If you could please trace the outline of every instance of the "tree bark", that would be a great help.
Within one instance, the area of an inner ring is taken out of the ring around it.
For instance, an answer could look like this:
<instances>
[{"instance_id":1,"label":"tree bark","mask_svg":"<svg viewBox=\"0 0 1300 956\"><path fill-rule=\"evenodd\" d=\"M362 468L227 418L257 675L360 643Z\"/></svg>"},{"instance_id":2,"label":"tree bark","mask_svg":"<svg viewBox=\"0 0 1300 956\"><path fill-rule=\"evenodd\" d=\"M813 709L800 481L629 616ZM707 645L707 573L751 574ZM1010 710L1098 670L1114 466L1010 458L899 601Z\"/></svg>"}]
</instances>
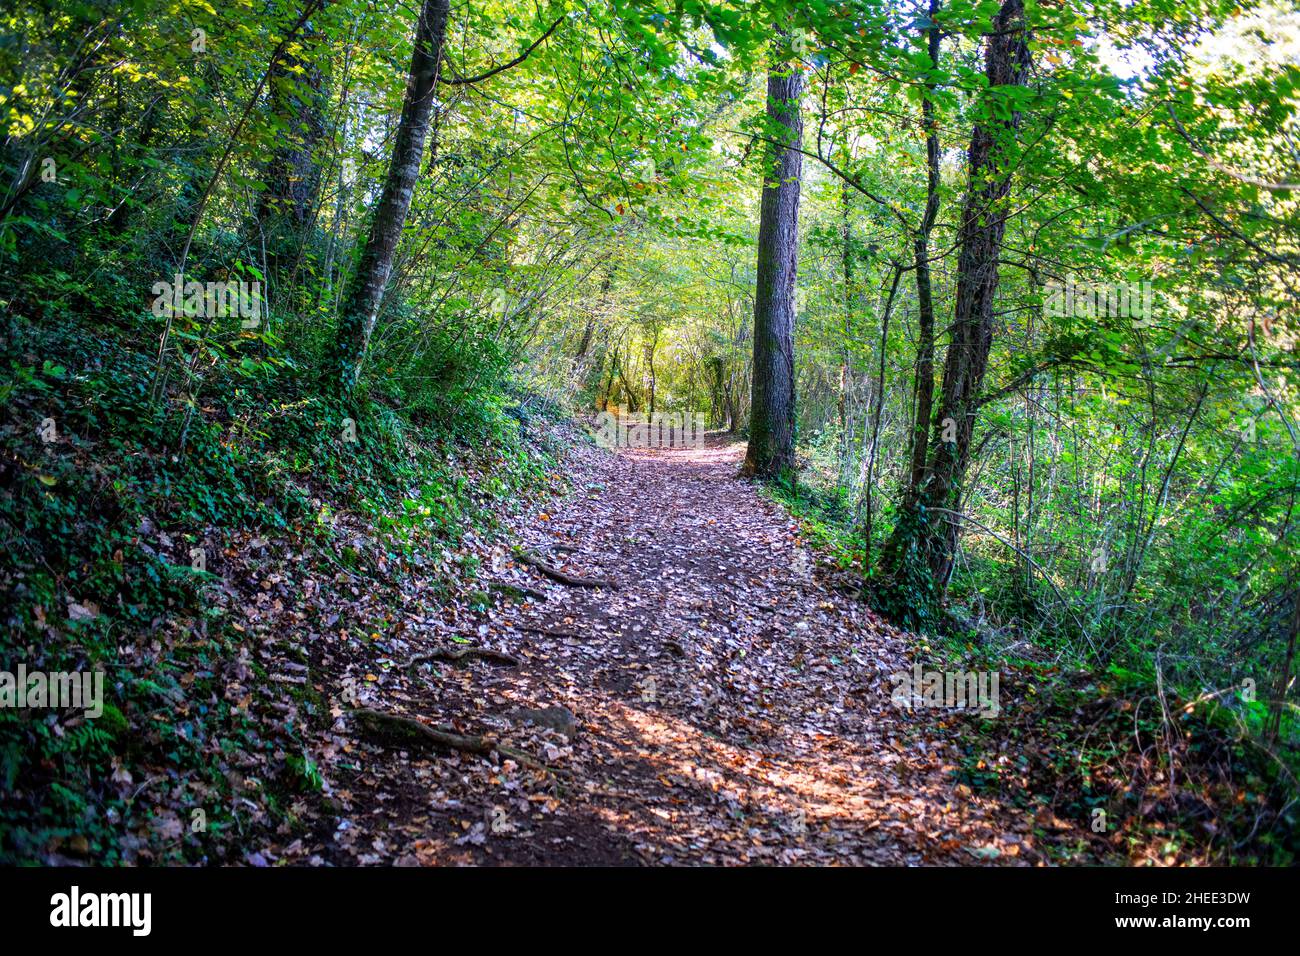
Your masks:
<instances>
[{"instance_id":1,"label":"tree bark","mask_svg":"<svg viewBox=\"0 0 1300 956\"><path fill-rule=\"evenodd\" d=\"M335 387L342 397L352 393L378 316L418 176L431 117L441 55L449 14L449 0L425 0L421 8L403 107L379 204L372 218L369 231L356 271L343 298L334 352L328 368Z\"/></svg>"},{"instance_id":2,"label":"tree bark","mask_svg":"<svg viewBox=\"0 0 1300 956\"><path fill-rule=\"evenodd\" d=\"M841 484L847 483L851 457L851 436L852 426L849 413L850 393L852 389L851 344L853 337L853 255L853 245L850 196L848 183L842 181L840 185L842 224L842 268L844 288L844 314L843 335L840 343L841 361L839 373L838 403L838 414L840 433L839 463L839 479Z\"/></svg>"},{"instance_id":3,"label":"tree bark","mask_svg":"<svg viewBox=\"0 0 1300 956\"><path fill-rule=\"evenodd\" d=\"M922 219L914 240L914 260L918 307L918 351L915 378L915 407L909 487L914 495L923 481L933 406L935 334L929 243L939 206L940 148L933 98L934 86L928 83L927 93L922 102L922 121L926 131L927 167L927 200ZM937 69L941 38L938 27L932 24L941 7L939 0L930 0L929 15L932 25L927 30L928 52L932 66Z\"/></svg>"},{"instance_id":4,"label":"tree bark","mask_svg":"<svg viewBox=\"0 0 1300 956\"><path fill-rule=\"evenodd\" d=\"M783 145L770 141L766 145L757 257L750 434L743 471L746 476L770 478L793 470L795 419L793 349L794 300L797 259L797 223L800 193L802 119L799 111L804 79L796 64L775 64L768 76L767 115L771 125L780 132Z\"/></svg>"}]
</instances>

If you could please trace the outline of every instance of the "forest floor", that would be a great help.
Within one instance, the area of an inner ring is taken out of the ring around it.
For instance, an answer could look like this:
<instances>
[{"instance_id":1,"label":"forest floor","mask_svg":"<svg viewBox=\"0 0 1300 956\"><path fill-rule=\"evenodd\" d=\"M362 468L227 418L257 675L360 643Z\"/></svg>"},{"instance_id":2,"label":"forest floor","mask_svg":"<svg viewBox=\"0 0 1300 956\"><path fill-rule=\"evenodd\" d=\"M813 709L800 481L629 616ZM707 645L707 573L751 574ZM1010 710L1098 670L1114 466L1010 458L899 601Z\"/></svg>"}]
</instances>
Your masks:
<instances>
[{"instance_id":1,"label":"forest floor","mask_svg":"<svg viewBox=\"0 0 1300 956\"><path fill-rule=\"evenodd\" d=\"M1038 863L1045 859L1033 836L1036 822L1026 811L981 798L953 780L960 722L980 719L973 714L901 709L891 704L889 675L910 668L915 638L890 626L836 582L836 571L801 539L796 521L737 474L744 447L712 435L703 449L605 451L585 446L570 455L572 492L519 519L516 534L527 552L570 575L607 582L598 587L561 584L504 546L484 544L480 576L498 582L494 599L431 601L395 628L400 637L381 646L314 653L313 672L348 670L346 704L332 694L331 718L312 744L324 793L318 809L297 807L310 835L248 855L252 864L905 864ZM546 767L531 767L506 757L426 747L366 731L353 706L396 714L529 755ZM515 659L411 664L421 653L471 647L491 648Z\"/></svg>"}]
</instances>

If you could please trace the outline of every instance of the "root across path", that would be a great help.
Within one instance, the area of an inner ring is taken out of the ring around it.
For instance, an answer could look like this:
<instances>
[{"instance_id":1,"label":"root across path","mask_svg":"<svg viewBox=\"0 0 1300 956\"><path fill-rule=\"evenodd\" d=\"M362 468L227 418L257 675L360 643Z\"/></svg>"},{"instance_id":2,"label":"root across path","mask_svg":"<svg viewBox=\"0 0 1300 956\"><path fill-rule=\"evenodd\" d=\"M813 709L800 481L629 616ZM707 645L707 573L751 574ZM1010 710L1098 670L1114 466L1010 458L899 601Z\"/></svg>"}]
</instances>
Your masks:
<instances>
[{"instance_id":1,"label":"root across path","mask_svg":"<svg viewBox=\"0 0 1300 956\"><path fill-rule=\"evenodd\" d=\"M518 666L479 653L440 662L438 635L408 629L409 656L363 680L356 711L335 706L330 731L316 743L327 808L312 837L274 848L274 856L294 863L453 864L1032 864L1042 861L1024 814L979 798L955 781L959 757L943 723L975 717L899 709L891 703L891 675L910 668L914 637L888 626L864 603L831 587L793 519L738 474L743 447L712 435L703 449L584 452L574 464L573 492L519 530L521 549L498 554L489 577L513 579L486 604L443 611L434 630L470 635ZM378 711L431 727L430 742L500 742L500 748L415 745L422 732L404 724L406 736L366 734ZM424 652L426 667L401 666Z\"/></svg>"}]
</instances>

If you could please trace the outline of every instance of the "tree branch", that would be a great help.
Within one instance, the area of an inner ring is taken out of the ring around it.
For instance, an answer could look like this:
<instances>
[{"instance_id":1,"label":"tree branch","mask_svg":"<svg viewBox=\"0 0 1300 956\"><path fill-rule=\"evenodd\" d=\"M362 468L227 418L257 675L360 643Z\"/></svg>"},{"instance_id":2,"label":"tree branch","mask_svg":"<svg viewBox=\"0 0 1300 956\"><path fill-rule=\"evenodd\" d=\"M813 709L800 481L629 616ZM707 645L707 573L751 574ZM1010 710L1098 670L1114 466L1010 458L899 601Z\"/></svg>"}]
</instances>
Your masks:
<instances>
[{"instance_id":1,"label":"tree branch","mask_svg":"<svg viewBox=\"0 0 1300 956\"><path fill-rule=\"evenodd\" d=\"M451 79L439 76L440 82L449 85L464 85L475 84L507 70L521 63L529 57L541 43L551 36L565 18L562 14L551 25L545 32L517 57L486 72L473 77L459 77L454 75ZM448 63L446 69L451 70Z\"/></svg>"}]
</instances>

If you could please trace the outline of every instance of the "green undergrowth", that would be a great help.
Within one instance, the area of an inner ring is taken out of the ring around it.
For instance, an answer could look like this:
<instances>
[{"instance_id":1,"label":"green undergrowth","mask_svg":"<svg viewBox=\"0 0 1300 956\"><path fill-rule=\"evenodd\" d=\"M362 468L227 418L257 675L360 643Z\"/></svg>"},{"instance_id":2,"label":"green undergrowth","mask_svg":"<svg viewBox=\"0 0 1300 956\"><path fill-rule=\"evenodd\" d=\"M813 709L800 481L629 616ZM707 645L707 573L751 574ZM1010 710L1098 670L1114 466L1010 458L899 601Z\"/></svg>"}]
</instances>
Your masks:
<instances>
[{"instance_id":1,"label":"green undergrowth","mask_svg":"<svg viewBox=\"0 0 1300 956\"><path fill-rule=\"evenodd\" d=\"M320 398L312 377L276 355L275 343L254 340L198 379L176 368L158 384L154 356L123 344L140 340L138 330L107 325L95 333L58 315L11 316L3 329L0 377L0 547L7 556L0 579L4 615L0 667L5 670L103 672L103 715L91 719L74 709L0 708L0 861L201 862L232 851L251 828L292 825L295 795L319 788L319 773L295 741L301 727L271 736L229 690L232 668L248 656L250 637L216 600L223 588L243 586L224 577L243 567L240 549L259 539L343 571L360 559L352 540L364 535L398 583L403 574L468 575L474 568L442 560L466 534L491 535L513 501L542 492L555 465L557 408L507 388L449 415L400 404L397 397L360 392L346 407ZM249 785L251 762L278 768ZM201 815L175 808L204 807Z\"/></svg>"},{"instance_id":2,"label":"green undergrowth","mask_svg":"<svg viewBox=\"0 0 1300 956\"><path fill-rule=\"evenodd\" d=\"M1160 667L1159 648L1138 632L1091 644L1057 626L1043 626L1036 603L1042 600L1013 565L975 558L963 577L955 581L945 614L914 635L913 662L935 670L1000 673L1000 714L995 718L936 710L934 721L956 737L961 760L951 775L959 791L1023 808L1034 840L1056 862L1187 864L1292 865L1300 855L1300 817L1295 800L1300 763L1295 716L1285 714L1276 738L1268 733L1269 708L1259 700L1258 689L1228 666L1212 680L1195 683L1174 667ZM862 531L844 494L818 485L777 483L765 490L798 520L803 538L829 555L840 568L863 572L865 548ZM907 601L907 594L883 594L868 575L864 581L863 597L894 620L880 600ZM971 622L991 602L1006 626L991 629Z\"/></svg>"}]
</instances>

